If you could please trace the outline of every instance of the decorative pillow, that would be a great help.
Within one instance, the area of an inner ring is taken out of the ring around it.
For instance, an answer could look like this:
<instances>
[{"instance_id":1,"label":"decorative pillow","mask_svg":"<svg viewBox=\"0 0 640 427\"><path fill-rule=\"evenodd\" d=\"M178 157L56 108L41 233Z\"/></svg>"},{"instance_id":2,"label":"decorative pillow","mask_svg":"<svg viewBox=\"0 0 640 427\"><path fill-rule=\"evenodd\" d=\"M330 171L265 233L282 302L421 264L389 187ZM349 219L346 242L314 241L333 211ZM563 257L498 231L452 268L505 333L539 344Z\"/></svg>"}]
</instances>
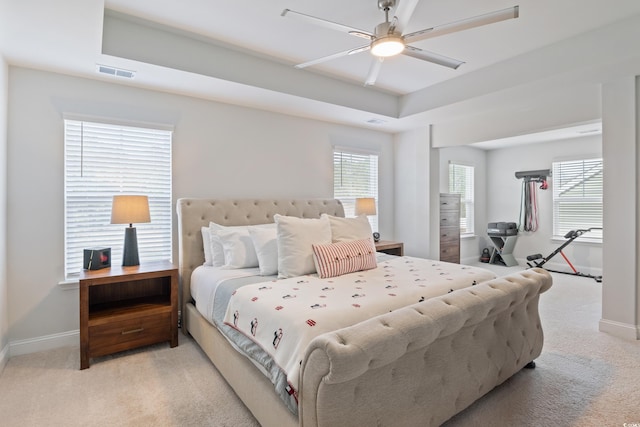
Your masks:
<instances>
[{"instance_id":1,"label":"decorative pillow","mask_svg":"<svg viewBox=\"0 0 640 427\"><path fill-rule=\"evenodd\" d=\"M331 228L332 238L332 242L337 242L355 240L366 239L372 237L372 230L369 221L365 215L361 215L353 218L347 218L332 216L323 213L322 216L328 218Z\"/></svg>"},{"instance_id":2,"label":"decorative pillow","mask_svg":"<svg viewBox=\"0 0 640 427\"><path fill-rule=\"evenodd\" d=\"M278 262L277 239L277 231L275 227L258 227L250 226L248 230L254 246L257 255L260 272L262 276L274 275L278 273Z\"/></svg>"},{"instance_id":3,"label":"decorative pillow","mask_svg":"<svg viewBox=\"0 0 640 427\"><path fill-rule=\"evenodd\" d=\"M312 244L322 244L331 243L331 228L328 218L308 219L286 216L275 214L274 218L277 228L278 272L278 278L284 278L295 277L316 272L313 256Z\"/></svg>"},{"instance_id":4,"label":"decorative pillow","mask_svg":"<svg viewBox=\"0 0 640 427\"><path fill-rule=\"evenodd\" d=\"M205 260L203 264L207 266L213 266L212 262L210 236L209 227L204 227L204 225L201 229L202 238L203 242L204 256Z\"/></svg>"},{"instance_id":5,"label":"decorative pillow","mask_svg":"<svg viewBox=\"0 0 640 427\"><path fill-rule=\"evenodd\" d=\"M320 278L325 278L334 277L353 272L372 269L377 267L375 246L370 238L365 239L348 241L327 244L313 244L312 246L316 268Z\"/></svg>"}]
</instances>

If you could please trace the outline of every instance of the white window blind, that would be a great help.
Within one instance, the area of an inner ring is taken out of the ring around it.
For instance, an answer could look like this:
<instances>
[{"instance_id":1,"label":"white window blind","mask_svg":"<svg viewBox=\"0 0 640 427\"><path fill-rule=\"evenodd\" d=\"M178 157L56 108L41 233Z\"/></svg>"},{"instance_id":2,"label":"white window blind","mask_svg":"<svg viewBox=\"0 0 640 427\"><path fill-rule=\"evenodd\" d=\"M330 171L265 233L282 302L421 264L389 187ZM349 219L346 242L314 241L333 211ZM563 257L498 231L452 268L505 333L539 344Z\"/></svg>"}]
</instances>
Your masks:
<instances>
[{"instance_id":1,"label":"white window blind","mask_svg":"<svg viewBox=\"0 0 640 427\"><path fill-rule=\"evenodd\" d=\"M449 165L449 193L461 194L460 211L460 234L474 234L474 166L451 163Z\"/></svg>"},{"instance_id":2,"label":"white window blind","mask_svg":"<svg viewBox=\"0 0 640 427\"><path fill-rule=\"evenodd\" d=\"M594 227L602 227L603 219L603 163L602 158L594 159L556 162L552 163L553 210L553 237L562 238L569 231L577 229L588 229ZM602 240L602 230L594 230L584 236L584 240Z\"/></svg>"},{"instance_id":3,"label":"white window blind","mask_svg":"<svg viewBox=\"0 0 640 427\"><path fill-rule=\"evenodd\" d=\"M111 247L111 265L121 265L126 224L110 224L112 197L117 194L148 195L151 223L136 224L140 261L171 260L171 207L171 149L172 131L72 120L65 120L65 276L71 279L82 270L83 248Z\"/></svg>"},{"instance_id":4,"label":"white window blind","mask_svg":"<svg viewBox=\"0 0 640 427\"><path fill-rule=\"evenodd\" d=\"M341 200L344 207L346 216L351 217L355 216L355 198L370 197L375 198L376 204L376 212L379 212L378 207L378 155L370 153L360 152L337 148L335 148L333 157L334 165L334 198ZM368 216L373 231L378 231L378 215Z\"/></svg>"}]
</instances>

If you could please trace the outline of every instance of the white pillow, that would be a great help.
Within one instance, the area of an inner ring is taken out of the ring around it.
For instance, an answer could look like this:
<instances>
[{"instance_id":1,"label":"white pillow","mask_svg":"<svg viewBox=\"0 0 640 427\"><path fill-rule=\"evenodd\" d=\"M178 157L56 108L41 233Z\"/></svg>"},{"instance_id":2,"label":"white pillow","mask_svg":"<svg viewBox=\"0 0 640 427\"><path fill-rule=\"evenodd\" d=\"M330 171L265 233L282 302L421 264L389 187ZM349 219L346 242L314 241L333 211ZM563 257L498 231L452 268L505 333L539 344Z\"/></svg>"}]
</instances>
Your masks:
<instances>
[{"instance_id":1,"label":"white pillow","mask_svg":"<svg viewBox=\"0 0 640 427\"><path fill-rule=\"evenodd\" d=\"M337 242L367 239L372 239L372 230L369 221L365 215L361 215L353 218L347 218L332 216L323 213L321 217L327 217L331 225L332 242Z\"/></svg>"},{"instance_id":2,"label":"white pillow","mask_svg":"<svg viewBox=\"0 0 640 427\"><path fill-rule=\"evenodd\" d=\"M225 229L230 227L225 227L220 225L210 221L209 227L210 245L211 265L215 267L220 267L225 264L224 251L222 244L216 235L217 231Z\"/></svg>"},{"instance_id":3,"label":"white pillow","mask_svg":"<svg viewBox=\"0 0 640 427\"><path fill-rule=\"evenodd\" d=\"M316 272L313 256L312 244L324 244L331 243L331 228L328 218L310 219L305 219L275 214L274 218L277 228L278 272L278 278L284 278L295 277Z\"/></svg>"},{"instance_id":4,"label":"white pillow","mask_svg":"<svg viewBox=\"0 0 640 427\"><path fill-rule=\"evenodd\" d=\"M223 226L211 221L209 227L212 265L217 267L234 268L249 268L258 267L257 255L248 231L248 227L265 228L270 228L275 229L275 223L261 224L253 226ZM241 233L239 235L229 234L231 232Z\"/></svg>"},{"instance_id":5,"label":"white pillow","mask_svg":"<svg viewBox=\"0 0 640 427\"><path fill-rule=\"evenodd\" d=\"M201 229L202 238L203 242L204 256L205 260L203 264L207 266L212 266L211 245L210 238L210 234L209 227L204 227L204 225Z\"/></svg>"},{"instance_id":6,"label":"white pillow","mask_svg":"<svg viewBox=\"0 0 640 427\"><path fill-rule=\"evenodd\" d=\"M236 229L230 227L226 229L217 231L216 235L223 248L225 261L223 268L233 269L258 267L258 260L257 255L247 228Z\"/></svg>"},{"instance_id":7,"label":"white pillow","mask_svg":"<svg viewBox=\"0 0 640 427\"><path fill-rule=\"evenodd\" d=\"M260 227L250 226L248 230L256 252L261 275L265 276L277 274L278 270L277 232L276 227Z\"/></svg>"}]
</instances>

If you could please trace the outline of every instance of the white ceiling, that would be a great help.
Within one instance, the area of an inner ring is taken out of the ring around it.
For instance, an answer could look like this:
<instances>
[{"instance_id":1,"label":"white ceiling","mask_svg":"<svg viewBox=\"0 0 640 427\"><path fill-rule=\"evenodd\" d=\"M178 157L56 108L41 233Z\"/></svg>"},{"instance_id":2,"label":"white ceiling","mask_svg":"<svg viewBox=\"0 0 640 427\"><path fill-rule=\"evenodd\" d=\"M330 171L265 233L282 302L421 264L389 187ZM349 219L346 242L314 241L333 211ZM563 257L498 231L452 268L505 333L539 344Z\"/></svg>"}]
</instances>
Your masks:
<instances>
[{"instance_id":1,"label":"white ceiling","mask_svg":"<svg viewBox=\"0 0 640 427\"><path fill-rule=\"evenodd\" d=\"M384 63L376 86L398 94L406 94L553 43L640 12L640 4L637 0L605 2L601 0L477 0L432 1L424 0L419 2L404 33L415 31L520 4L519 18L415 43L416 46L466 61L457 71L404 56L389 59ZM384 15L377 7L377 0L335 0L209 1L106 0L106 7L202 35L239 47L262 53L292 65L367 44L362 39L280 15L286 8L372 32L376 25L384 21ZM346 79L355 83L363 83L371 62L371 55L367 52L335 60L315 67L314 71Z\"/></svg>"},{"instance_id":2,"label":"white ceiling","mask_svg":"<svg viewBox=\"0 0 640 427\"><path fill-rule=\"evenodd\" d=\"M561 140L565 140L589 136L602 135L602 122L589 123L573 125L561 128L527 134L480 142L473 144L474 147L486 150L498 149L503 148Z\"/></svg>"},{"instance_id":3,"label":"white ceiling","mask_svg":"<svg viewBox=\"0 0 640 427\"><path fill-rule=\"evenodd\" d=\"M606 27L617 21L640 20L640 0L482 0L420 1L404 33L410 32L517 5L521 8L519 18L414 43L417 47L466 61L457 71L404 56L389 58L384 63L374 88L362 86L372 58L368 52L342 58L302 70L294 69L293 65L365 44L362 39L280 15L287 8L372 32L377 24L384 21L384 15L377 7L377 0L277 0L263 1L237 0L223 2L219 0L34 0L28 1L2 0L0 14L0 50L10 64L48 70L97 79L109 79L96 73L96 64L105 64L136 71L135 79L120 83L174 92L331 121L395 132L451 118L451 114L468 114L463 105L465 100L477 100L488 93L494 93L550 76L552 72L531 61L574 39L586 44L590 35L603 34L600 48L607 54L572 61L613 62L605 37L615 33ZM114 16L130 15L154 23L133 20L134 30L123 31L120 40L116 30L103 23L104 8L117 12ZM152 49L138 41L143 39L140 23L153 29L154 41L166 40L165 44ZM172 49L189 41L202 45L193 49ZM474 90L460 93L461 89L471 85ZM628 51L621 49L615 60ZM383 122L378 124L367 123L373 119ZM634 57L639 56L633 42Z\"/></svg>"}]
</instances>

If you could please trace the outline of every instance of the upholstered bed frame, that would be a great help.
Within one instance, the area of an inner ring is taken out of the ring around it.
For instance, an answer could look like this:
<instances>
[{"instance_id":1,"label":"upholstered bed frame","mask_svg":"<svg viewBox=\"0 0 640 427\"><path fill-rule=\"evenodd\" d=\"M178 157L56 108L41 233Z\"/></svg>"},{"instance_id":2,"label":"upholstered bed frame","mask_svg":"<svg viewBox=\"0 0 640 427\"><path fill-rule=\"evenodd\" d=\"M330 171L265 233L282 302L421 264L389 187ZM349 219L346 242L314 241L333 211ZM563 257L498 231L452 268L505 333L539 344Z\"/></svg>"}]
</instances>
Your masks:
<instances>
[{"instance_id":1,"label":"upholstered bed frame","mask_svg":"<svg viewBox=\"0 0 640 427\"><path fill-rule=\"evenodd\" d=\"M204 261L201 227L212 221L224 225L248 225L272 222L274 214L313 218L323 213L344 217L344 211L340 202L332 199L284 200L252 200L180 199L177 203L179 242L179 266L182 290L181 312L183 332L192 336L245 404L263 426L409 425L424 426L441 424L520 370L540 354L544 342L538 311L539 294L551 287L551 276L542 269L527 270L422 302L316 338L308 348L302 364L299 388L299 418L289 412L276 394L272 383L245 357L239 354L227 341L194 307L190 292L191 272Z\"/></svg>"}]
</instances>

